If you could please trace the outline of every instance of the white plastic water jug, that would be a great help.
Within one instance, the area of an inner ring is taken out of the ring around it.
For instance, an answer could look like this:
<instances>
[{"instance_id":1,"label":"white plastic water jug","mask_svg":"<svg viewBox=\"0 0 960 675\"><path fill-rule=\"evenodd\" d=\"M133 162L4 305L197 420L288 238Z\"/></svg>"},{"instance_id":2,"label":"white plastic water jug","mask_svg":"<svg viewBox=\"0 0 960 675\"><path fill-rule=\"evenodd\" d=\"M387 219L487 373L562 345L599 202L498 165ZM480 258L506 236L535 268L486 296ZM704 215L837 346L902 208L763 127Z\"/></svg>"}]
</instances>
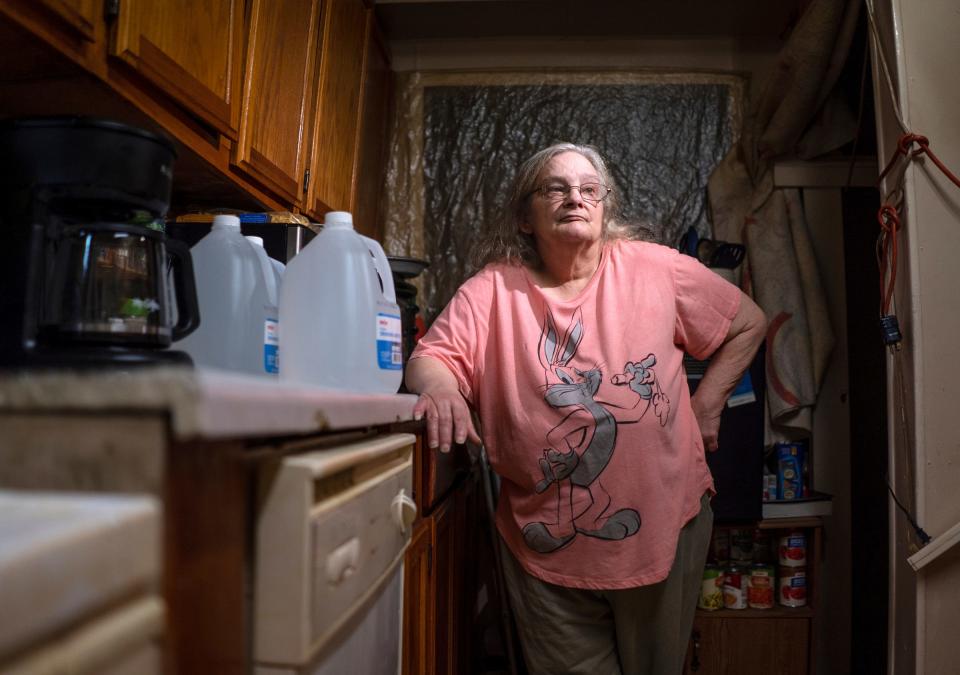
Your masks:
<instances>
[{"instance_id":1,"label":"white plastic water jug","mask_svg":"<svg viewBox=\"0 0 960 675\"><path fill-rule=\"evenodd\" d=\"M285 264L282 262L271 257L267 253L267 259L272 267L276 279L277 301L279 301L279 290L285 270ZM262 249L264 246L263 238L258 236L250 235L245 235L245 238L253 244Z\"/></svg>"},{"instance_id":2,"label":"white plastic water jug","mask_svg":"<svg viewBox=\"0 0 960 675\"><path fill-rule=\"evenodd\" d=\"M281 350L280 378L284 380L302 382L339 390L374 393L396 393L401 384L402 368L400 312L396 302L393 281L385 254L379 243L354 232L351 213L331 212L326 214L323 230L287 265L280 294Z\"/></svg>"},{"instance_id":3,"label":"white plastic water jug","mask_svg":"<svg viewBox=\"0 0 960 675\"><path fill-rule=\"evenodd\" d=\"M274 275L265 252L247 241L241 232L237 216L219 215L214 218L211 231L190 249L194 265L201 321L198 329L176 345L188 352L198 366L218 368L257 374L267 374L270 370L270 361L265 336L271 330L275 339L278 318ZM272 303L265 269L270 272L269 280L274 282ZM274 343L273 372L277 372Z\"/></svg>"},{"instance_id":4,"label":"white plastic water jug","mask_svg":"<svg viewBox=\"0 0 960 675\"><path fill-rule=\"evenodd\" d=\"M265 250L262 237L249 235L244 237L253 245L258 257L267 292L268 303L265 307L263 345L264 371L275 375L279 373L279 293L283 278L285 267L284 263L269 257Z\"/></svg>"}]
</instances>

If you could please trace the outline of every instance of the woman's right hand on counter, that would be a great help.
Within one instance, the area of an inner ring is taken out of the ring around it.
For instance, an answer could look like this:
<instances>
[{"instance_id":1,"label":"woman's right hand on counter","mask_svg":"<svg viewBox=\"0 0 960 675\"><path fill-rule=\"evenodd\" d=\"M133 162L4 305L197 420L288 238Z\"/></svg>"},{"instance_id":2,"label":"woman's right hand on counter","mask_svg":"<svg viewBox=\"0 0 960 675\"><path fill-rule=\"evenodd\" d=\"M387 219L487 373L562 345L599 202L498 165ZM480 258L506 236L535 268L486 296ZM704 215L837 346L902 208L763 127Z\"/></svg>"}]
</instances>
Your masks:
<instances>
[{"instance_id":1,"label":"woman's right hand on counter","mask_svg":"<svg viewBox=\"0 0 960 675\"><path fill-rule=\"evenodd\" d=\"M411 359L407 364L406 382L408 389L420 395L413 411L415 419L422 419L425 415L427 422L427 442L431 449L439 448L441 452L449 452L452 442L462 444L467 440L480 445L481 440L474 426L469 406L459 391L455 377L443 364L430 358Z\"/></svg>"}]
</instances>

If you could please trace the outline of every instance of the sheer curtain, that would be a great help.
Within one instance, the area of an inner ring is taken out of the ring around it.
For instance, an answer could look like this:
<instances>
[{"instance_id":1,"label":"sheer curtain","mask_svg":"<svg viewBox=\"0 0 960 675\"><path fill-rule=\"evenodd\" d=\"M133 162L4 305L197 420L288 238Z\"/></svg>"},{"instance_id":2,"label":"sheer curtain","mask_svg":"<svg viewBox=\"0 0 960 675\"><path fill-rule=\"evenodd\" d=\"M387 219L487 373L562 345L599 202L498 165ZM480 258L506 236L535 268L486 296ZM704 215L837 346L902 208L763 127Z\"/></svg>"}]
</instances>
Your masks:
<instances>
[{"instance_id":1,"label":"sheer curtain","mask_svg":"<svg viewBox=\"0 0 960 675\"><path fill-rule=\"evenodd\" d=\"M675 247L685 230L694 226L703 237L710 235L705 187L711 172L736 141L744 82L730 75L627 73L500 73L422 74L400 76L385 197L385 236L387 253L425 258L432 265L423 276L419 303L428 321L437 314L471 271L468 265L473 244L498 217L508 187L520 163L537 150L556 142L566 141L595 146L607 160L619 192L624 220L645 226L658 241Z\"/></svg>"}]
</instances>

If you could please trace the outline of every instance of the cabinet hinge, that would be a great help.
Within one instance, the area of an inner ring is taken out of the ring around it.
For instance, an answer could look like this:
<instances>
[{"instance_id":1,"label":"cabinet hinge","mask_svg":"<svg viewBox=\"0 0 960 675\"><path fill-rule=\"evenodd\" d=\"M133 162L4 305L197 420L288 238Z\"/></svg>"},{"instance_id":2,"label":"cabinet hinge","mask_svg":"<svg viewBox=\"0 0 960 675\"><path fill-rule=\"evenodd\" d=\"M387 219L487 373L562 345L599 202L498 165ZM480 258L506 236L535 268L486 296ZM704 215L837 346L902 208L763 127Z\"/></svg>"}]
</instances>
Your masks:
<instances>
[{"instance_id":1,"label":"cabinet hinge","mask_svg":"<svg viewBox=\"0 0 960 675\"><path fill-rule=\"evenodd\" d=\"M120 0L104 0L104 19L109 22L114 20L119 16L120 8Z\"/></svg>"},{"instance_id":2,"label":"cabinet hinge","mask_svg":"<svg viewBox=\"0 0 960 675\"><path fill-rule=\"evenodd\" d=\"M303 193L305 194L308 192L308 188L310 179L310 169L306 169L304 173L303 182Z\"/></svg>"}]
</instances>

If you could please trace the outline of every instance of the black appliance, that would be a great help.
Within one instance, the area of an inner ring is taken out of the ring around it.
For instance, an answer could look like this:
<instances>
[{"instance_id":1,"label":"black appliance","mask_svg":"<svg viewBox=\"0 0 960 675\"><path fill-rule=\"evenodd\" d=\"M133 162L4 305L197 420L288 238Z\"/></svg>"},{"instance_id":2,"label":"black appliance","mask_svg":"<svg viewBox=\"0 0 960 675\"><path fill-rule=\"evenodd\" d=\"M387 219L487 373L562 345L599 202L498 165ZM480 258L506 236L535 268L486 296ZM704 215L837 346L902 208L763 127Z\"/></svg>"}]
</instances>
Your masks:
<instances>
[{"instance_id":1,"label":"black appliance","mask_svg":"<svg viewBox=\"0 0 960 675\"><path fill-rule=\"evenodd\" d=\"M755 400L731 407L725 406L721 415L717 451L705 453L707 462L713 476L717 494L711 503L716 523L750 523L762 519L764 443L765 377L764 359L766 351L761 347L748 370ZM695 391L709 362L696 361L687 356L684 361L691 393Z\"/></svg>"},{"instance_id":2,"label":"black appliance","mask_svg":"<svg viewBox=\"0 0 960 675\"><path fill-rule=\"evenodd\" d=\"M401 313L402 359L404 367L416 344L416 338L419 328L417 324L417 318L420 308L416 305L417 287L410 282L429 266L428 262L414 258L399 256L387 256L393 278L397 302Z\"/></svg>"},{"instance_id":3,"label":"black appliance","mask_svg":"<svg viewBox=\"0 0 960 675\"><path fill-rule=\"evenodd\" d=\"M190 253L185 245L167 240L162 228L169 201L175 152L171 141L150 132L108 120L79 117L11 119L0 123L0 228L4 244L0 249L0 285L4 290L0 303L0 366L8 368L125 366L161 363L191 363L188 355L167 349L173 341L186 336L200 324Z\"/></svg>"}]
</instances>

